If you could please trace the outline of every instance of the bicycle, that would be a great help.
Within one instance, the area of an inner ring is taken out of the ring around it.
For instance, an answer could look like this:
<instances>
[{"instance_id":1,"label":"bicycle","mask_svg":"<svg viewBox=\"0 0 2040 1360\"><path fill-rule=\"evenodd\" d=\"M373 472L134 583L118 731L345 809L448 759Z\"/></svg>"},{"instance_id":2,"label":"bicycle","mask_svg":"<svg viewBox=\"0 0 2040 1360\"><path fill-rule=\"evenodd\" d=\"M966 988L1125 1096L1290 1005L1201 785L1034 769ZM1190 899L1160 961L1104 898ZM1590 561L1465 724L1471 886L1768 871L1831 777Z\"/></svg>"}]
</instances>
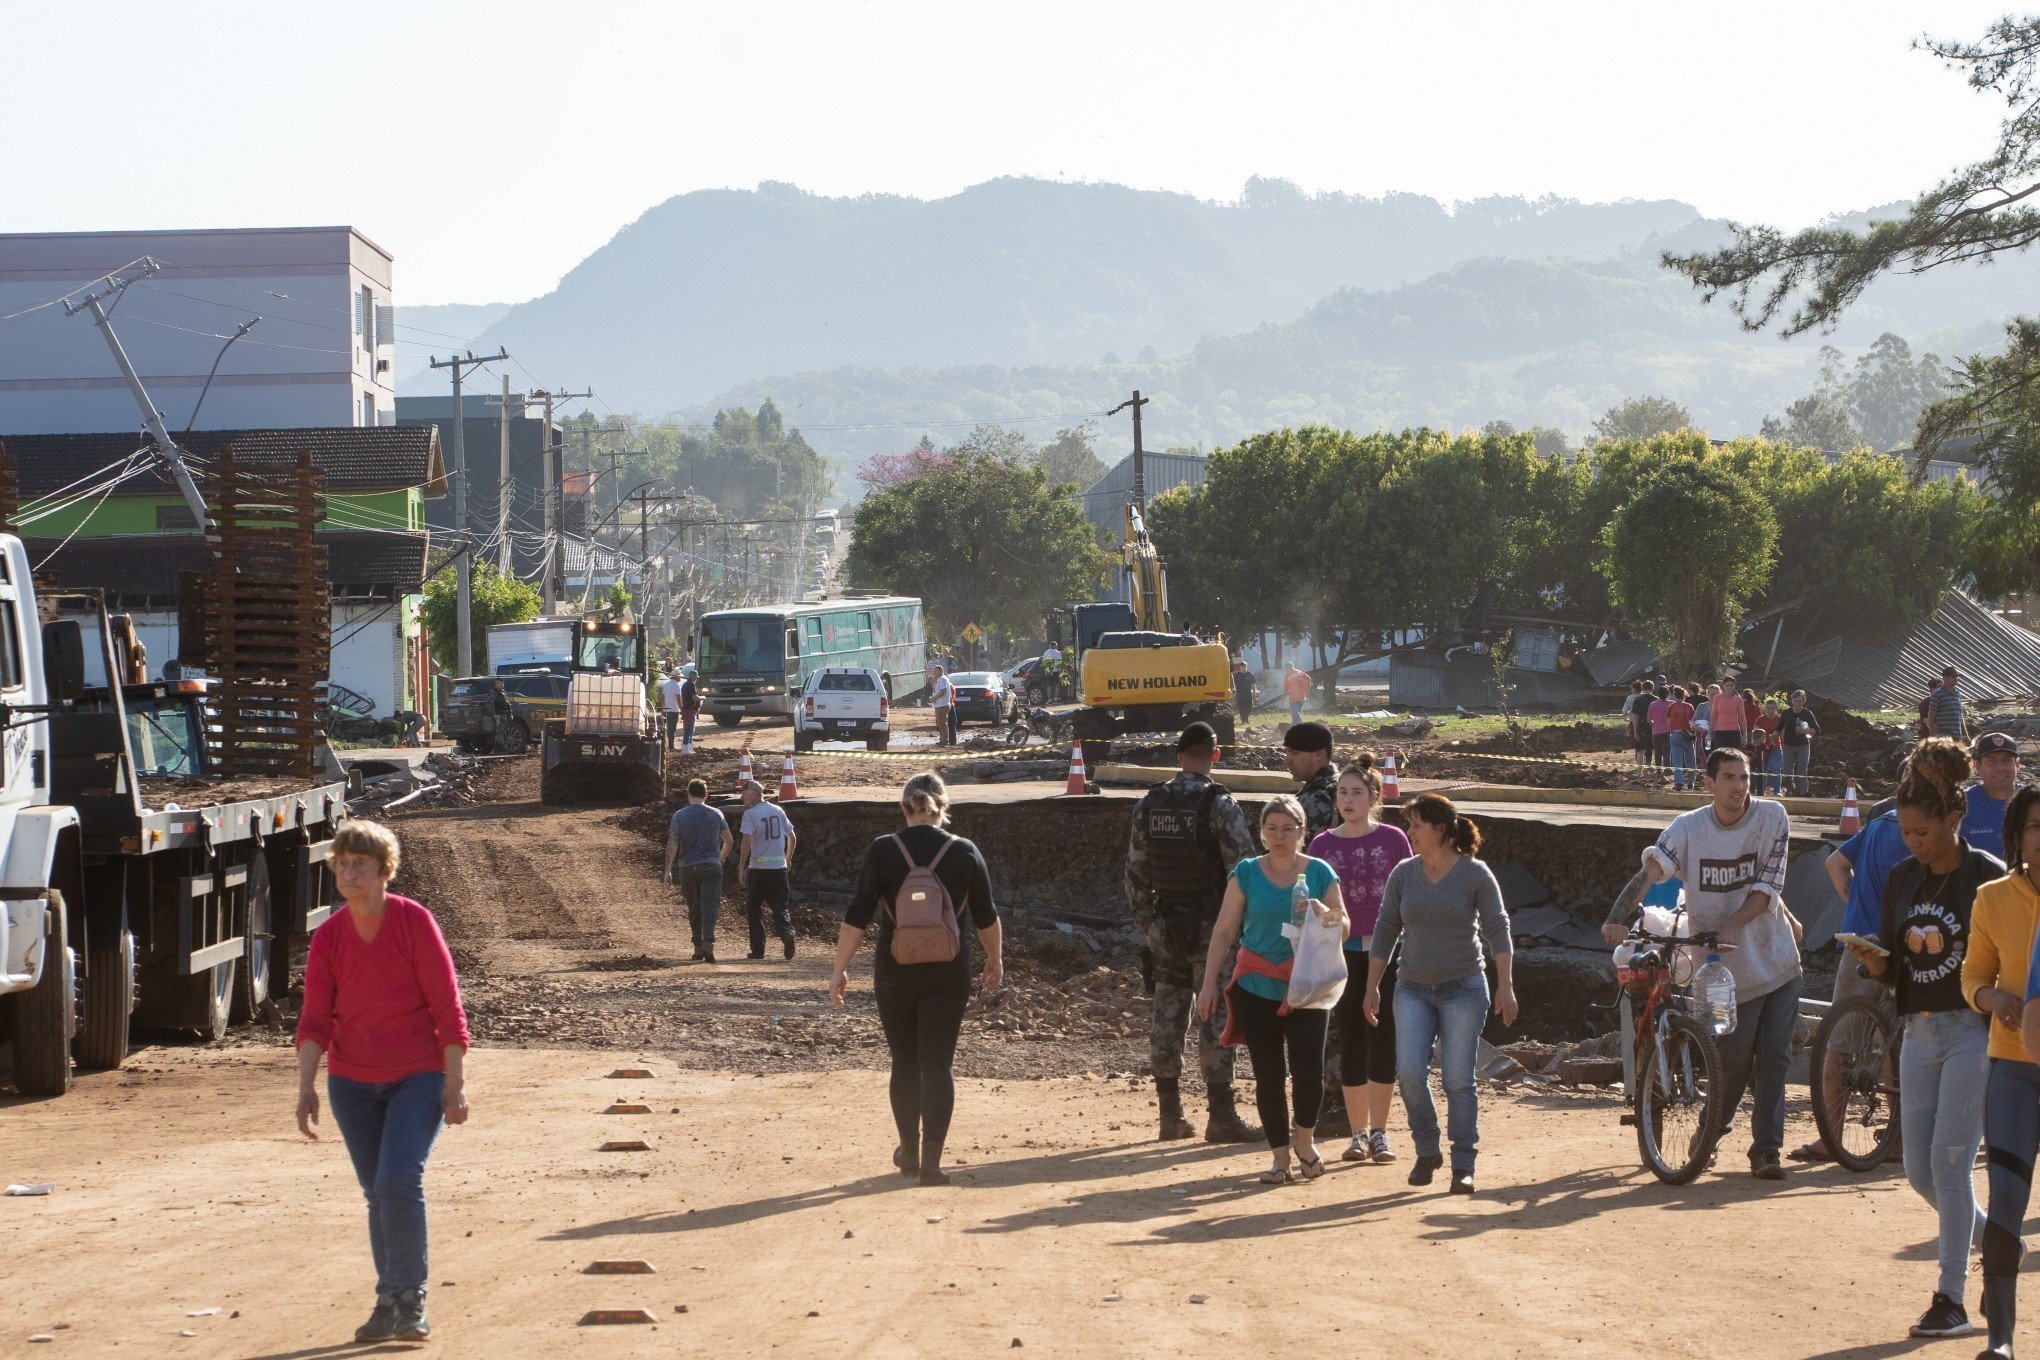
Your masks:
<instances>
[{"instance_id":1,"label":"bicycle","mask_svg":"<svg viewBox=\"0 0 2040 1360\"><path fill-rule=\"evenodd\" d=\"M1722 1062L1712 1029L1688 1012L1688 1000L1674 974L1679 949L1726 950L1713 931L1682 938L1651 933L1639 925L1632 928L1626 940L1634 952L1617 970L1621 991L1618 998L1623 1032L1631 1037L1623 1056L1625 1094L1634 1105L1621 1121L1636 1128L1640 1156L1646 1169L1666 1184L1688 1184L1712 1163L1715 1147L1727 1122L1719 1084Z\"/></svg>"},{"instance_id":2,"label":"bicycle","mask_svg":"<svg viewBox=\"0 0 2040 1360\"><path fill-rule=\"evenodd\" d=\"M1814 1115L1821 1139L1843 1167L1858 1173L1875 1169L1887 1159L1898 1142L1900 1131L1899 1057L1904 1033L1889 994L1877 997L1857 996L1830 1008L1815 1030L1809 1055L1809 1083ZM1840 967L1858 966L1845 955Z\"/></svg>"}]
</instances>

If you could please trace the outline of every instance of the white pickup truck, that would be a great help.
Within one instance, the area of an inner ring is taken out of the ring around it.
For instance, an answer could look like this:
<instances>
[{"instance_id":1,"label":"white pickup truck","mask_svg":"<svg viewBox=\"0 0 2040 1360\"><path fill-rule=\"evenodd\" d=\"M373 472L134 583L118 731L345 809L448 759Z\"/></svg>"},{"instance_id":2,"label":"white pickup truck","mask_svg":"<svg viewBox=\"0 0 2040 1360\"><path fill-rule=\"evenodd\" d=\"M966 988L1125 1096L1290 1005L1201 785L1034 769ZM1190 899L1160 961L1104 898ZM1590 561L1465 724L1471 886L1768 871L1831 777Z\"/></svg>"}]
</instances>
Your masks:
<instances>
[{"instance_id":1,"label":"white pickup truck","mask_svg":"<svg viewBox=\"0 0 2040 1360\"><path fill-rule=\"evenodd\" d=\"M863 740L868 750L883 751L888 746L890 725L889 700L879 671L860 667L826 667L811 674L793 711L795 751L810 751L817 740Z\"/></svg>"}]
</instances>

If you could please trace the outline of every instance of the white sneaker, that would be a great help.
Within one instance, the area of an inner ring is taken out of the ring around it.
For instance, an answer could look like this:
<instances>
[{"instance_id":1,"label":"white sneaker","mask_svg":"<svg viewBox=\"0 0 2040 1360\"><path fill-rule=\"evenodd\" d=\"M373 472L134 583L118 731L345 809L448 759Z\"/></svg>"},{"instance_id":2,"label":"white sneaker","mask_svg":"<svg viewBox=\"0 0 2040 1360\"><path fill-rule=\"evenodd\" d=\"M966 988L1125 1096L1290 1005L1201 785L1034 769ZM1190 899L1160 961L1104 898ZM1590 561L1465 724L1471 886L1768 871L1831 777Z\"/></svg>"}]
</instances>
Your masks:
<instances>
[{"instance_id":1,"label":"white sneaker","mask_svg":"<svg viewBox=\"0 0 2040 1360\"><path fill-rule=\"evenodd\" d=\"M1371 1150L1366 1133L1354 1133L1351 1138L1348 1147L1341 1153L1341 1160L1347 1162L1363 1162L1371 1160Z\"/></svg>"}]
</instances>

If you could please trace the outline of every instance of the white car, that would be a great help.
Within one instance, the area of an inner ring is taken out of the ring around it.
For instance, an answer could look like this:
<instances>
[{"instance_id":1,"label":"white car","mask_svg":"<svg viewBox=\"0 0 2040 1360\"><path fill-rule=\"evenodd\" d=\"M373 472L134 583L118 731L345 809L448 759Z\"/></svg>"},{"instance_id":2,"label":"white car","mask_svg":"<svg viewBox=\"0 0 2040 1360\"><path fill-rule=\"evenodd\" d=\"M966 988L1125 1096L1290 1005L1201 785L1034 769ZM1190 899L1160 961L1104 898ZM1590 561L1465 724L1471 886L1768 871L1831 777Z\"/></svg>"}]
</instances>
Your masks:
<instances>
[{"instance_id":1,"label":"white car","mask_svg":"<svg viewBox=\"0 0 2040 1360\"><path fill-rule=\"evenodd\" d=\"M880 672L864 667L828 667L815 671L804 685L793 713L794 747L799 753L811 750L817 740L862 740L869 750L882 751L889 745L890 703Z\"/></svg>"}]
</instances>

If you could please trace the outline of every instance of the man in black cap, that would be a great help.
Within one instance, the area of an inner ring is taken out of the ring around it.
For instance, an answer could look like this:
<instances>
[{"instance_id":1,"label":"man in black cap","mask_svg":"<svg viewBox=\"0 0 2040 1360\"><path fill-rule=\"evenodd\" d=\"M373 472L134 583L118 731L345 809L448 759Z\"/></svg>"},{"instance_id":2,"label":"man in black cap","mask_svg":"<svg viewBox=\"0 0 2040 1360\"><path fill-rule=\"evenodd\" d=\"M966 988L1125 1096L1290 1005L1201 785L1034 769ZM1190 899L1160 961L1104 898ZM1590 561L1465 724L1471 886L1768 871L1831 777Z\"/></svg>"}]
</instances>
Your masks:
<instances>
[{"instance_id":1,"label":"man in black cap","mask_svg":"<svg viewBox=\"0 0 2040 1360\"><path fill-rule=\"evenodd\" d=\"M1333 740L1330 728L1321 722L1310 721L1292 724L1283 735L1284 760L1289 775L1303 784L1297 795L1307 819L1304 849L1316 835L1332 827L1338 819L1336 805L1337 770L1333 758Z\"/></svg>"},{"instance_id":2,"label":"man in black cap","mask_svg":"<svg viewBox=\"0 0 2040 1360\"><path fill-rule=\"evenodd\" d=\"M1965 790L1966 810L1960 834L1970 846L2004 860L2007 848L2003 838L2003 821L2009 801L2019 786L2019 755L2017 743L2008 733L1990 730L1977 736L1970 748L1978 782Z\"/></svg>"},{"instance_id":3,"label":"man in black cap","mask_svg":"<svg viewBox=\"0 0 2040 1360\"><path fill-rule=\"evenodd\" d=\"M1180 774L1151 788L1134 808L1124 886L1135 920L1145 935L1154 1001L1150 1035L1151 1066L1160 1105L1160 1137L1165 1140L1192 1137L1196 1131L1183 1111L1180 1088L1186 1032L1192 1020L1199 980L1231 868L1256 852L1243 813L1228 791L1209 777L1218 750L1214 728L1197 721L1183 731L1176 746ZM1199 1057L1207 1094L1206 1142L1246 1142L1259 1135L1238 1118L1233 1095L1233 1052L1218 1043L1224 1027L1221 1008L1199 1026ZM1221 972L1221 990L1230 982L1231 960Z\"/></svg>"}]
</instances>

